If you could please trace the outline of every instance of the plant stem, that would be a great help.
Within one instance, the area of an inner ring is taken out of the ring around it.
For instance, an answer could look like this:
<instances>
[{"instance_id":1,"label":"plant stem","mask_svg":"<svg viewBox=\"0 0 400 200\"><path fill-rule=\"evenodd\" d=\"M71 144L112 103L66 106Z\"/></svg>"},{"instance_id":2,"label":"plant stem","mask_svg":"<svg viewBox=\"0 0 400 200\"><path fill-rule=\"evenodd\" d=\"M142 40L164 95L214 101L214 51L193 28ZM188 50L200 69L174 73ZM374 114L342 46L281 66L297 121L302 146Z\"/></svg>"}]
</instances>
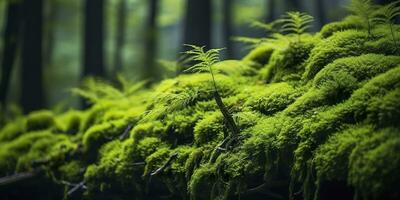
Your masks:
<instances>
[{"instance_id":1,"label":"plant stem","mask_svg":"<svg viewBox=\"0 0 400 200\"><path fill-rule=\"evenodd\" d=\"M397 43L393 29L393 24L391 23L389 23L390 28L393 40L394 43L397 48Z\"/></svg>"}]
</instances>

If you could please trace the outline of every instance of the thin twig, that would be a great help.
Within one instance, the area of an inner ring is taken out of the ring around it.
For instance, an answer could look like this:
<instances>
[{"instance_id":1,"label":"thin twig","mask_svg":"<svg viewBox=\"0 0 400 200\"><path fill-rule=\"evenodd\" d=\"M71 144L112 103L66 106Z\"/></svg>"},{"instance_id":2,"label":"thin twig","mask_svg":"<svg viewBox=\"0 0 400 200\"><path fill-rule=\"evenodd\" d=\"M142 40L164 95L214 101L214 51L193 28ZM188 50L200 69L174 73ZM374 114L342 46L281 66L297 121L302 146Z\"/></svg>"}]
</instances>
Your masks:
<instances>
[{"instance_id":1,"label":"thin twig","mask_svg":"<svg viewBox=\"0 0 400 200\"><path fill-rule=\"evenodd\" d=\"M85 186L85 181L81 181L81 182L77 184L71 189L67 192L68 197L69 196L71 195L79 189L87 189L86 184Z\"/></svg>"},{"instance_id":2,"label":"thin twig","mask_svg":"<svg viewBox=\"0 0 400 200\"><path fill-rule=\"evenodd\" d=\"M28 179L33 177L37 175L37 173L35 172L21 172L23 173L19 173L12 175L0 178L0 186L11 184L16 182Z\"/></svg>"},{"instance_id":3,"label":"thin twig","mask_svg":"<svg viewBox=\"0 0 400 200\"><path fill-rule=\"evenodd\" d=\"M172 154L166 162L159 168L150 174L150 176L154 176L159 174L160 173L161 173L170 165L173 160L177 158L178 154L179 153L175 153L173 154Z\"/></svg>"},{"instance_id":4,"label":"thin twig","mask_svg":"<svg viewBox=\"0 0 400 200\"><path fill-rule=\"evenodd\" d=\"M131 123L129 124L128 124L123 133L119 136L119 140L123 140L126 139L126 138L133 127L133 124Z\"/></svg>"}]
</instances>

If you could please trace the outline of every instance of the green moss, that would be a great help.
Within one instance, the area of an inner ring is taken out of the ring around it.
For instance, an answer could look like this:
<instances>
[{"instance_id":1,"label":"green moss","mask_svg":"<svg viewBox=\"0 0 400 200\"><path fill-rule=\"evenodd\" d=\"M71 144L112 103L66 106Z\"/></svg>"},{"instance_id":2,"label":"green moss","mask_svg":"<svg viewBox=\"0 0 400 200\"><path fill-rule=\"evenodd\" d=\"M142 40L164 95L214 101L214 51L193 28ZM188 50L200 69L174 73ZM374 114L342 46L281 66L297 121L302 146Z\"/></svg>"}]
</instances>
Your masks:
<instances>
[{"instance_id":1,"label":"green moss","mask_svg":"<svg viewBox=\"0 0 400 200\"><path fill-rule=\"evenodd\" d=\"M397 183L400 177L399 178L398 170L400 166L400 157L397 155L400 150L400 141L398 134L400 133L398 129L391 128L387 128L376 132L370 137L363 139L357 147L353 151L350 156L349 169L349 183L355 187L357 197L365 199L370 198L376 199L383 198L381 199L389 198L392 196L398 196L399 192L397 188Z\"/></svg>"},{"instance_id":2,"label":"green moss","mask_svg":"<svg viewBox=\"0 0 400 200\"><path fill-rule=\"evenodd\" d=\"M210 199L211 195L211 191L213 186L209 183L214 183L216 179L216 169L214 165L206 164L204 165L203 165L199 168L195 170L190 180L188 187L189 192L191 199L197 200L206 199Z\"/></svg>"},{"instance_id":3,"label":"green moss","mask_svg":"<svg viewBox=\"0 0 400 200\"><path fill-rule=\"evenodd\" d=\"M272 54L274 50L275 49L268 45L260 45L250 51L243 59L243 60L248 61L252 61L257 63L261 65L259 66L263 66L268 63Z\"/></svg>"},{"instance_id":4,"label":"green moss","mask_svg":"<svg viewBox=\"0 0 400 200\"><path fill-rule=\"evenodd\" d=\"M301 96L301 90L297 90L291 85L285 82L281 83L276 83L267 85L269 86L257 88L253 95L252 93L252 98L248 99L245 105L250 107L253 110L258 111L266 115L271 115L283 110L289 105L293 103L300 94Z\"/></svg>"},{"instance_id":5,"label":"green moss","mask_svg":"<svg viewBox=\"0 0 400 200\"><path fill-rule=\"evenodd\" d=\"M82 113L78 111L71 110L67 112L56 118L56 123L58 127L62 130L62 132L70 134L76 134L79 132L82 122Z\"/></svg>"},{"instance_id":6,"label":"green moss","mask_svg":"<svg viewBox=\"0 0 400 200\"><path fill-rule=\"evenodd\" d=\"M41 111L36 111L31 113L27 116L26 123L26 130L27 132L32 131L48 129L52 127L55 123L54 116L52 112L51 111L43 110Z\"/></svg>"},{"instance_id":7,"label":"green moss","mask_svg":"<svg viewBox=\"0 0 400 200\"><path fill-rule=\"evenodd\" d=\"M95 159L97 155L97 151L103 144L108 142L112 140L118 139L119 136L122 135L126 128L130 122L125 119L119 119L121 120L116 120L95 125L91 127L84 133L83 138L83 143L85 150L88 154L91 159Z\"/></svg>"},{"instance_id":8,"label":"green moss","mask_svg":"<svg viewBox=\"0 0 400 200\"><path fill-rule=\"evenodd\" d=\"M162 138L166 136L166 127L162 122L158 121L153 121L151 122L146 122L137 124L132 130L131 133L131 137L137 142L146 137L153 137L151 136Z\"/></svg>"},{"instance_id":9,"label":"green moss","mask_svg":"<svg viewBox=\"0 0 400 200\"><path fill-rule=\"evenodd\" d=\"M60 153L60 151L64 151L66 148L61 149L58 144L68 140L66 136L62 135L55 135L48 131L40 131L38 132L30 132L23 135L10 142L3 145L0 150L0 171L3 173L8 173L16 171L22 171L29 170L32 166L33 162L48 159L54 157Z\"/></svg>"},{"instance_id":10,"label":"green moss","mask_svg":"<svg viewBox=\"0 0 400 200\"><path fill-rule=\"evenodd\" d=\"M270 61L260 72L262 79L269 83L270 82L277 82L284 81L299 80L301 77L301 75L304 71L304 67L303 62L309 58L310 52L314 47L316 42L318 39L314 37L308 35L303 37L305 38L299 42L289 42L286 44L283 43L281 48L274 51L271 56Z\"/></svg>"},{"instance_id":11,"label":"green moss","mask_svg":"<svg viewBox=\"0 0 400 200\"><path fill-rule=\"evenodd\" d=\"M400 101L400 88L395 88L397 89L392 90L382 97L378 97L372 98L371 102L367 108L367 117L369 122L371 123L375 123L383 127L390 125L395 125L395 126L399 125L400 113L400 107L398 102Z\"/></svg>"},{"instance_id":12,"label":"green moss","mask_svg":"<svg viewBox=\"0 0 400 200\"><path fill-rule=\"evenodd\" d=\"M353 16L349 16L344 19L345 20L330 23L323 26L319 34L323 38L327 38L333 35L334 33L343 31L351 29L361 29L362 27L358 18L359 17Z\"/></svg>"},{"instance_id":13,"label":"green moss","mask_svg":"<svg viewBox=\"0 0 400 200\"><path fill-rule=\"evenodd\" d=\"M135 153L136 154L138 154L134 156L137 156L144 160L145 159L152 154L159 148L161 148L166 145L157 137L146 137L138 142Z\"/></svg>"},{"instance_id":14,"label":"green moss","mask_svg":"<svg viewBox=\"0 0 400 200\"><path fill-rule=\"evenodd\" d=\"M313 160L313 164L316 170L317 178L319 183L326 181L347 181L349 164L349 157L353 150L360 142L362 140L371 136L375 132L371 126L362 126L358 126L350 127L342 131L337 133L328 139L327 142L318 147Z\"/></svg>"},{"instance_id":15,"label":"green moss","mask_svg":"<svg viewBox=\"0 0 400 200\"><path fill-rule=\"evenodd\" d=\"M212 142L220 141L223 139L224 135L224 131L223 118L221 112L217 111L215 112L205 114L204 118L198 122L194 128L194 143L199 146L207 143Z\"/></svg>"},{"instance_id":16,"label":"green moss","mask_svg":"<svg viewBox=\"0 0 400 200\"><path fill-rule=\"evenodd\" d=\"M227 61L222 61L218 63L217 63L213 66L215 70L223 74L225 74L229 76L253 76L257 74L257 70L258 66L252 62L244 60L243 61L233 60L225 60Z\"/></svg>"},{"instance_id":17,"label":"green moss","mask_svg":"<svg viewBox=\"0 0 400 200\"><path fill-rule=\"evenodd\" d=\"M10 123L7 124L1 129L0 134L0 143L10 141L18 137L25 132L25 123L26 123L24 118L20 118Z\"/></svg>"},{"instance_id":18,"label":"green moss","mask_svg":"<svg viewBox=\"0 0 400 200\"><path fill-rule=\"evenodd\" d=\"M58 171L61 177L58 179L65 180L72 182L80 182L82 179L83 175L85 171L85 164L80 161L74 160L73 161L65 163L58 167Z\"/></svg>"}]
</instances>

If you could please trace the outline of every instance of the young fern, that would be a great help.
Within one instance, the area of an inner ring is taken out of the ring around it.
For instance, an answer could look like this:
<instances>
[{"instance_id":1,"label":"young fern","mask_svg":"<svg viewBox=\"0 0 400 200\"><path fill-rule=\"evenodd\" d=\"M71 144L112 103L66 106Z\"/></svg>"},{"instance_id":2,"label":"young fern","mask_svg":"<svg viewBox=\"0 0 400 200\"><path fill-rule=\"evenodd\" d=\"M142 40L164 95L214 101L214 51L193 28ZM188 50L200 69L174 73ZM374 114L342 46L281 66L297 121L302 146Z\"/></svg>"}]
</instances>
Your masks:
<instances>
[{"instance_id":1,"label":"young fern","mask_svg":"<svg viewBox=\"0 0 400 200\"><path fill-rule=\"evenodd\" d=\"M218 92L218 89L216 83L215 76L215 72L212 67L215 63L219 62L219 52L224 49L211 49L207 51L204 50L204 46L201 47L193 45L184 45L191 48L193 48L192 49L185 52L185 54L189 56L193 61L198 62L184 71L187 72L191 72L195 73L204 72L210 73L212 80L213 86L215 91Z\"/></svg>"},{"instance_id":2,"label":"young fern","mask_svg":"<svg viewBox=\"0 0 400 200\"><path fill-rule=\"evenodd\" d=\"M297 12L287 12L287 13L283 18L278 20L278 21L281 25L281 31L284 33L293 34L297 35L298 39L298 42L300 42L301 36L308 29L311 27L311 23L315 20L314 19L313 17L305 13Z\"/></svg>"},{"instance_id":3,"label":"young fern","mask_svg":"<svg viewBox=\"0 0 400 200\"><path fill-rule=\"evenodd\" d=\"M368 36L371 36L372 32L372 29L374 25L374 23L373 19L375 14L376 6L373 5L370 0L352 0L350 5L347 8L350 12L357 16L362 20L364 24L362 24L368 31Z\"/></svg>"},{"instance_id":4,"label":"young fern","mask_svg":"<svg viewBox=\"0 0 400 200\"><path fill-rule=\"evenodd\" d=\"M211 49L207 51L204 50L205 47L200 47L193 45L186 45L191 48L191 50L184 52L188 55L195 61L199 62L186 70L186 71L197 72L205 72L210 73L211 77L211 81L214 89L213 94L214 99L219 109L223 116L227 126L231 133L217 146L211 157L210 161L214 163L216 156L218 156L220 149L224 148L228 148L232 143L232 142L236 140L239 133L239 130L232 116L227 108L223 102L221 97L219 93L216 81L215 76L216 71L212 67L215 63L219 62L219 52L223 49Z\"/></svg>"},{"instance_id":5,"label":"young fern","mask_svg":"<svg viewBox=\"0 0 400 200\"><path fill-rule=\"evenodd\" d=\"M255 21L250 24L250 26L251 28L260 29L266 32L267 36L271 37L269 38L266 37L262 38L240 37L234 37L234 39L235 41L247 44L250 44L249 48L254 48L259 45L268 41L269 42L273 41L276 36L279 35L279 20L276 20L269 23L264 23L259 21Z\"/></svg>"},{"instance_id":6,"label":"young fern","mask_svg":"<svg viewBox=\"0 0 400 200\"><path fill-rule=\"evenodd\" d=\"M391 33L392 38L395 45L397 48L397 42L395 33L394 28L394 21L396 17L400 15L400 8L399 3L400 5L400 0L398 0L391 3L381 7L376 13L374 17L373 16L373 21L377 23L378 24L386 24L389 26Z\"/></svg>"}]
</instances>

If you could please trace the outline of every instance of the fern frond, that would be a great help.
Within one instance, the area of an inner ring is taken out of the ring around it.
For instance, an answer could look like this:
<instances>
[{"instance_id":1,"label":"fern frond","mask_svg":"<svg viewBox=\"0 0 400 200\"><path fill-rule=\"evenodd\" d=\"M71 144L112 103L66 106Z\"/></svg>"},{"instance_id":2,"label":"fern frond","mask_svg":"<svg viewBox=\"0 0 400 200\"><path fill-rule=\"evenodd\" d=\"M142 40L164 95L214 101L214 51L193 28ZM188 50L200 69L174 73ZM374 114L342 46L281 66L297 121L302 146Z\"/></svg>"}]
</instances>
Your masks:
<instances>
[{"instance_id":1,"label":"fern frond","mask_svg":"<svg viewBox=\"0 0 400 200\"><path fill-rule=\"evenodd\" d=\"M72 88L71 91L74 94L82 97L92 103L97 103L99 100L104 99L117 99L124 98L125 96L123 92L112 85L102 80L96 79L92 77L85 79L81 87L77 88ZM125 84L127 83L122 83Z\"/></svg>"},{"instance_id":2,"label":"fern frond","mask_svg":"<svg viewBox=\"0 0 400 200\"><path fill-rule=\"evenodd\" d=\"M376 14L377 6L372 4L371 0L352 0L350 4L347 8L350 12L356 16L358 16L363 22L362 26L363 26L368 30L368 34L371 35L372 28L374 27L374 17Z\"/></svg>"},{"instance_id":3,"label":"fern frond","mask_svg":"<svg viewBox=\"0 0 400 200\"><path fill-rule=\"evenodd\" d=\"M191 48L192 49L185 52L183 52L187 55L194 61L198 62L184 71L187 72L191 72L195 73L202 72L207 72L212 73L212 69L211 66L218 62L219 62L219 52L224 49L223 48L217 49L211 49L207 51L205 51L205 46L188 45L184 45Z\"/></svg>"},{"instance_id":4,"label":"fern frond","mask_svg":"<svg viewBox=\"0 0 400 200\"><path fill-rule=\"evenodd\" d=\"M276 20L269 23L264 23L259 21L255 21L250 24L250 27L253 28L260 29L267 32L268 33L275 33L279 31L279 22L280 21Z\"/></svg>"},{"instance_id":5,"label":"fern frond","mask_svg":"<svg viewBox=\"0 0 400 200\"><path fill-rule=\"evenodd\" d=\"M398 16L400 15L400 0L398 0L381 7L381 8L376 11L373 17L373 21L380 24L388 24L393 23L394 19Z\"/></svg>"},{"instance_id":6,"label":"fern frond","mask_svg":"<svg viewBox=\"0 0 400 200\"><path fill-rule=\"evenodd\" d=\"M278 20L278 21L281 25L281 32L282 32L290 34L295 34L300 35L306 32L311 26L310 24L314 21L313 17L305 13L297 12L288 12L283 18Z\"/></svg>"}]
</instances>

